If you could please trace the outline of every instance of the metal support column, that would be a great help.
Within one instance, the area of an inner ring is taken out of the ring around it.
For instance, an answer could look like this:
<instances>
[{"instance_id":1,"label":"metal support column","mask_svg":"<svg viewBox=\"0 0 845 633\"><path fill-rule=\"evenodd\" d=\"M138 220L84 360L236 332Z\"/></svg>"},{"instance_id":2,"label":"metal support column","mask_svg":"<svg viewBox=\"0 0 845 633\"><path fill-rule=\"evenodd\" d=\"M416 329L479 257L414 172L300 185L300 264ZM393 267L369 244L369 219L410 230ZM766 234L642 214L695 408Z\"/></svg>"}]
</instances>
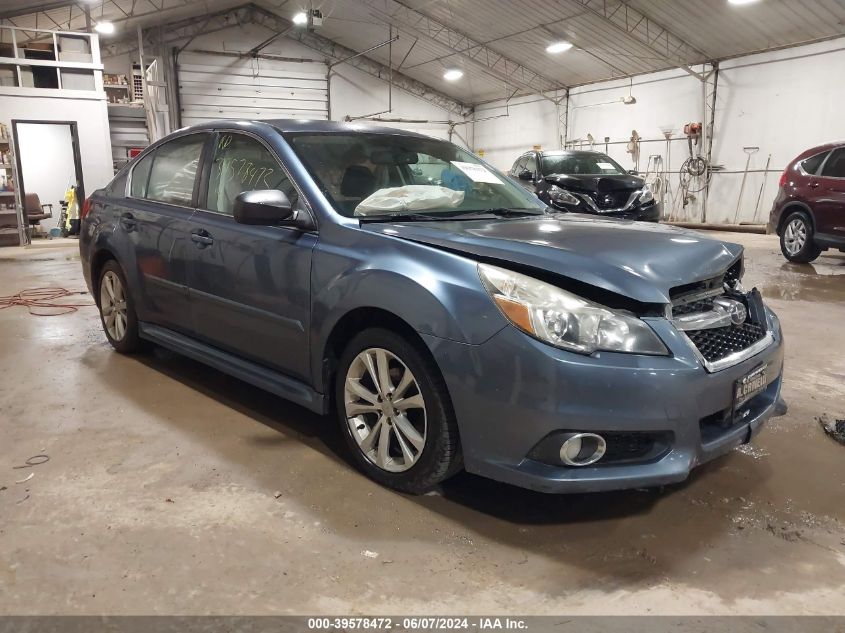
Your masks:
<instances>
[{"instance_id":1,"label":"metal support column","mask_svg":"<svg viewBox=\"0 0 845 633\"><path fill-rule=\"evenodd\" d=\"M703 135L703 150L706 163L706 167L709 171L702 204L702 223L707 223L707 205L712 177L712 156L713 140L715 132L715 121L719 68L718 62L713 62L711 71L702 84L703 88L703 108L705 119L702 131Z\"/></svg>"},{"instance_id":2,"label":"metal support column","mask_svg":"<svg viewBox=\"0 0 845 633\"><path fill-rule=\"evenodd\" d=\"M567 88L564 94L557 102L556 106L558 137L558 143L559 149L565 149L568 136L568 122L569 100L569 89Z\"/></svg>"}]
</instances>

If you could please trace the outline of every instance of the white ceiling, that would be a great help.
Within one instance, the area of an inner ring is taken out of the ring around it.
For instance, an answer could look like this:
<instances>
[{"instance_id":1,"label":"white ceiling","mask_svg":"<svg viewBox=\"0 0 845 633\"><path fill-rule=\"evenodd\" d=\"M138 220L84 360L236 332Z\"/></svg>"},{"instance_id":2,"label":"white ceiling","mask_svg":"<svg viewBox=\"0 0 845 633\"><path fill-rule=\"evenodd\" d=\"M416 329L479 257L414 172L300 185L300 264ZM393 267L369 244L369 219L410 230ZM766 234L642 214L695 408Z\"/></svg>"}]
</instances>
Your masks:
<instances>
[{"instance_id":1,"label":"white ceiling","mask_svg":"<svg viewBox=\"0 0 845 633\"><path fill-rule=\"evenodd\" d=\"M680 57L689 64L845 35L845 0L763 0L747 6L733 6L723 0L494 0L313 0L255 0L255 4L288 18L310 5L322 9L326 20L317 33L359 52L387 39L390 22L399 38L391 47L394 68L402 62L402 72L468 104L509 96L519 87L519 82L508 84L502 77L503 68L524 67L513 77L540 76L528 82L532 86L570 86L676 66ZM14 24L30 27L84 29L85 17L80 7L88 6L94 21L102 16L116 22L119 30L166 23L244 4L244 0L39 0L0 0L0 17L27 10L27 14L10 17ZM557 38L573 42L574 48L557 56L546 53L544 48ZM439 31L435 40L419 33L433 33L431 21L421 28L421 16L454 30L447 44L444 31ZM446 82L442 76L446 67L460 67L466 72L458 82ZM384 46L368 56L387 65L389 48ZM629 29L620 17L627 11ZM643 36L647 25L649 43Z\"/></svg>"}]
</instances>

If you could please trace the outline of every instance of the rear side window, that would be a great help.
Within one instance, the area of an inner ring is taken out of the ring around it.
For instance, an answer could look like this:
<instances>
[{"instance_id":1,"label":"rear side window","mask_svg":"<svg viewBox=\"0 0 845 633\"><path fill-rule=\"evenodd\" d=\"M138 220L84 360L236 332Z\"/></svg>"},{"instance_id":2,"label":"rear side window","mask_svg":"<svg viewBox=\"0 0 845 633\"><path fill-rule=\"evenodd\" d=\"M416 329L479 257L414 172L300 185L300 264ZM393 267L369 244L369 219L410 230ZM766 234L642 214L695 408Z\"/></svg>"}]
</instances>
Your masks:
<instances>
[{"instance_id":1,"label":"rear side window","mask_svg":"<svg viewBox=\"0 0 845 633\"><path fill-rule=\"evenodd\" d=\"M175 139L164 144L153 152L153 159L148 181L145 198L152 200L188 207L192 202L194 186L201 154L207 136L202 133Z\"/></svg>"},{"instance_id":2,"label":"rear side window","mask_svg":"<svg viewBox=\"0 0 845 633\"><path fill-rule=\"evenodd\" d=\"M518 159L514 164L511 171L511 175L517 176L522 170L524 166L525 160L524 156Z\"/></svg>"},{"instance_id":3,"label":"rear side window","mask_svg":"<svg viewBox=\"0 0 845 633\"><path fill-rule=\"evenodd\" d=\"M822 153L812 156L804 160L800 164L801 168L807 175L816 175L819 168L828 154L828 152L822 152Z\"/></svg>"},{"instance_id":4,"label":"rear side window","mask_svg":"<svg viewBox=\"0 0 845 633\"><path fill-rule=\"evenodd\" d=\"M532 154L527 159L525 164L525 168L533 174L536 174L537 170L537 161L536 156Z\"/></svg>"},{"instance_id":5,"label":"rear side window","mask_svg":"<svg viewBox=\"0 0 845 633\"><path fill-rule=\"evenodd\" d=\"M841 148L834 150L824 165L823 170L821 175L825 177L845 178L845 148Z\"/></svg>"},{"instance_id":6,"label":"rear side window","mask_svg":"<svg viewBox=\"0 0 845 633\"><path fill-rule=\"evenodd\" d=\"M130 192L131 197L136 198L143 198L146 196L147 184L149 179L150 169L152 165L153 154L147 154L133 167L132 174Z\"/></svg>"},{"instance_id":7,"label":"rear side window","mask_svg":"<svg viewBox=\"0 0 845 633\"><path fill-rule=\"evenodd\" d=\"M285 193L293 204L296 199L296 190L276 159L264 145L251 137L239 134L223 133L218 137L210 173L208 194L206 207L210 210L229 215L233 214L234 200L240 193L255 190L279 190Z\"/></svg>"}]
</instances>

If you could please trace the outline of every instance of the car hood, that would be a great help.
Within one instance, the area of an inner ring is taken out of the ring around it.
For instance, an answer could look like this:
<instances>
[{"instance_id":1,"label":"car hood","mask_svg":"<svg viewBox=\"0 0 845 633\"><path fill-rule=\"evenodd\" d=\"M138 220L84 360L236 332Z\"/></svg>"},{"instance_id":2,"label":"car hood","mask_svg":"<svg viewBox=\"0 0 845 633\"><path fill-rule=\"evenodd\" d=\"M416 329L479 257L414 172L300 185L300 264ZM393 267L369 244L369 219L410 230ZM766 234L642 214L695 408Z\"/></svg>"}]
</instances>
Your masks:
<instances>
[{"instance_id":1,"label":"car hood","mask_svg":"<svg viewBox=\"0 0 845 633\"><path fill-rule=\"evenodd\" d=\"M579 175L555 174L544 177L546 181L552 183L569 190L576 190L588 192L605 193L620 191L633 191L641 189L644 185L644 180L636 176L624 174L616 175Z\"/></svg>"},{"instance_id":2,"label":"car hood","mask_svg":"<svg viewBox=\"0 0 845 633\"><path fill-rule=\"evenodd\" d=\"M724 272L742 253L742 246L707 238L697 233L665 225L598 218L576 214L556 214L525 218L506 218L420 222L370 223L362 224L362 230L410 240L488 261L494 260L505 268L509 262L550 272L618 294L643 303L669 303L672 287L712 278Z\"/></svg>"}]
</instances>

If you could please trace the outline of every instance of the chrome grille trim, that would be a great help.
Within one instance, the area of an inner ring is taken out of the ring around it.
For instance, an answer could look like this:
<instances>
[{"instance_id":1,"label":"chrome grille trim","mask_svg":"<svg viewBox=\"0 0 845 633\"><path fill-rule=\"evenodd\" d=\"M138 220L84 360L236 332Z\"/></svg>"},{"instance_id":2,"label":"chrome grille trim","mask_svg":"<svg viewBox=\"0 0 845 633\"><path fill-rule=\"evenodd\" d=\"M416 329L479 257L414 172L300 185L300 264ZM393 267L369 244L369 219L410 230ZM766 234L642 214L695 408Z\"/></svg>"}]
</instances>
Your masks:
<instances>
[{"instance_id":1,"label":"chrome grille trim","mask_svg":"<svg viewBox=\"0 0 845 633\"><path fill-rule=\"evenodd\" d=\"M687 341L698 359L709 373L714 373L731 367L763 351L771 345L774 341L774 336L770 328L763 338L747 348L731 354L723 358L713 362L707 361L690 338L682 330L680 333Z\"/></svg>"},{"instance_id":2,"label":"chrome grille trim","mask_svg":"<svg viewBox=\"0 0 845 633\"><path fill-rule=\"evenodd\" d=\"M601 214L605 214L628 211L641 194L643 190L637 190L631 193L625 205L615 208L600 208L590 196L579 192L572 191L568 192L575 194L583 200L595 213Z\"/></svg>"},{"instance_id":3,"label":"chrome grille trim","mask_svg":"<svg viewBox=\"0 0 845 633\"><path fill-rule=\"evenodd\" d=\"M714 308L714 309L702 312L693 313L678 317L673 318L672 321L676 328L683 331L709 329L728 326L731 326L731 316L723 309Z\"/></svg>"},{"instance_id":4,"label":"chrome grille trim","mask_svg":"<svg viewBox=\"0 0 845 633\"><path fill-rule=\"evenodd\" d=\"M687 342L699 361L709 373L717 372L735 365L760 353L774 343L775 339L772 330L772 325L766 316L767 324L759 324L765 331L763 337L742 350L738 350L716 360L709 361L689 335L699 331L732 326L730 315L719 304L719 297L739 292L744 293L740 282L744 271L744 257L740 256L726 270L721 276L705 280L700 284L708 285L718 281L718 287L702 290L692 290L675 298L665 307L666 317ZM691 308L675 310L697 302L702 302L706 304L702 309Z\"/></svg>"},{"instance_id":5,"label":"chrome grille trim","mask_svg":"<svg viewBox=\"0 0 845 633\"><path fill-rule=\"evenodd\" d=\"M686 331L710 329L730 326L733 324L729 310L730 304L736 301L722 296L715 298L711 303L709 308L704 310L688 313L673 317L672 321L676 328Z\"/></svg>"}]
</instances>

